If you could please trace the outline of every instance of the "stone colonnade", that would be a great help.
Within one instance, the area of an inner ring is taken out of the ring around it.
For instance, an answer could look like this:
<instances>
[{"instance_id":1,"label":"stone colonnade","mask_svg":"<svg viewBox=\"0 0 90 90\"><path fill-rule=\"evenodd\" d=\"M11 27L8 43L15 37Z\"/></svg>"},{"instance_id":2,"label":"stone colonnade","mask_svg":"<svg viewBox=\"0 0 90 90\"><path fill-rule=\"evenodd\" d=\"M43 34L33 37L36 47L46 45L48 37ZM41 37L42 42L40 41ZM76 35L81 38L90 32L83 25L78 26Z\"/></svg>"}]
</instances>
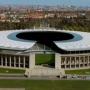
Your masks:
<instances>
[{"instance_id":1,"label":"stone colonnade","mask_svg":"<svg viewBox=\"0 0 90 90\"><path fill-rule=\"evenodd\" d=\"M67 69L65 70L74 69L79 69L86 68L90 68L90 54L72 54L64 55L57 53L55 55L55 69ZM3 67L8 67L12 68L25 69L27 68L32 69L35 67L35 54L32 54L32 53L28 55L26 54L27 55L17 54L12 55L14 54L1 54L0 52L0 66Z\"/></svg>"},{"instance_id":2,"label":"stone colonnade","mask_svg":"<svg viewBox=\"0 0 90 90\"><path fill-rule=\"evenodd\" d=\"M0 66L3 67L16 68L21 69L30 68L34 68L35 64L35 54L26 55L14 54L15 55L11 54L0 54Z\"/></svg>"},{"instance_id":3,"label":"stone colonnade","mask_svg":"<svg viewBox=\"0 0 90 90\"><path fill-rule=\"evenodd\" d=\"M61 69L62 69L62 68L67 70L74 69L79 69L90 68L90 54L74 54L62 55L57 53L55 56L56 57L55 62L55 68L58 69L56 68Z\"/></svg>"}]
</instances>

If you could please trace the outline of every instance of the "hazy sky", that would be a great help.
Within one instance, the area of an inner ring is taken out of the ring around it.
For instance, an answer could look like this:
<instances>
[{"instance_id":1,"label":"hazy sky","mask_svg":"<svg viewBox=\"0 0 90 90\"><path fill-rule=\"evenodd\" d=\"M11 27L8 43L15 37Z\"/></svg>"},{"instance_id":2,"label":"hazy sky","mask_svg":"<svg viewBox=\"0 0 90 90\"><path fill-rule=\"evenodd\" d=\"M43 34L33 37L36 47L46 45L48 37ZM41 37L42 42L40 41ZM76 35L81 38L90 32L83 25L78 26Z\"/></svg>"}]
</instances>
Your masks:
<instances>
[{"instance_id":1,"label":"hazy sky","mask_svg":"<svg viewBox=\"0 0 90 90\"><path fill-rule=\"evenodd\" d=\"M0 4L21 4L26 5L24 4L33 5L64 5L62 4L67 5L71 5L84 6L90 6L90 0L0 0Z\"/></svg>"}]
</instances>

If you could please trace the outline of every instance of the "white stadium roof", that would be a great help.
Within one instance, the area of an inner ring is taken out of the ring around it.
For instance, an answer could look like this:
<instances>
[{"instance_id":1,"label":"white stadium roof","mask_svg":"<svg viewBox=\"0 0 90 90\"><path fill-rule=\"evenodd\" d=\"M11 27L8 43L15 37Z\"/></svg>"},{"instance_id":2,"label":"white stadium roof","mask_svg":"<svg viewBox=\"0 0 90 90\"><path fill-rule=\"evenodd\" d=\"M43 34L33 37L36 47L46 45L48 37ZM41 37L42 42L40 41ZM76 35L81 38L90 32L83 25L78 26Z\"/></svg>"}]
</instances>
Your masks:
<instances>
[{"instance_id":1,"label":"white stadium roof","mask_svg":"<svg viewBox=\"0 0 90 90\"><path fill-rule=\"evenodd\" d=\"M8 49L19 50L24 50L29 48L33 46L36 42L36 41L25 40L17 38L16 35L21 32L26 31L24 30L12 30L10 31L0 31L0 48L4 49Z\"/></svg>"},{"instance_id":2,"label":"white stadium roof","mask_svg":"<svg viewBox=\"0 0 90 90\"><path fill-rule=\"evenodd\" d=\"M63 30L48 30L50 31L59 32L63 32L71 34L75 37L74 38L69 40L57 41L53 41L57 46L58 47L61 49L68 51L75 51L86 50L90 50L90 33L85 32L73 31L69 31L65 30L67 31ZM35 30L32 29L28 30L16 30L4 31L0 31L0 47L1 49L5 49L20 50L25 50L32 47L37 41L30 40L26 40L20 39L16 37L17 34L23 32L28 32L37 31L38 30ZM48 31L47 29L46 29L44 30L43 31ZM43 30L39 29L41 30L38 29L39 32L40 30L41 31Z\"/></svg>"}]
</instances>

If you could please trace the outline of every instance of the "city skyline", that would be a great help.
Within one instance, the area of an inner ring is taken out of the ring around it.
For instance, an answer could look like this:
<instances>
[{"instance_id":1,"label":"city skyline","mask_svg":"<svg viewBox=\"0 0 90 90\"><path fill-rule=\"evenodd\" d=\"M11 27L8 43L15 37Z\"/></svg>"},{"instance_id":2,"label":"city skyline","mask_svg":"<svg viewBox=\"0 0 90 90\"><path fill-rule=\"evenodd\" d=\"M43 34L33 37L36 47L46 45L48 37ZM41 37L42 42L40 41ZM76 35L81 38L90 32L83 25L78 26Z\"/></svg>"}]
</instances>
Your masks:
<instances>
[{"instance_id":1,"label":"city skyline","mask_svg":"<svg viewBox=\"0 0 90 90\"><path fill-rule=\"evenodd\" d=\"M38 1L34 0L0 0L0 4L12 4L25 5L63 5L70 6L68 5L82 6L90 6L90 0L36 0Z\"/></svg>"}]
</instances>

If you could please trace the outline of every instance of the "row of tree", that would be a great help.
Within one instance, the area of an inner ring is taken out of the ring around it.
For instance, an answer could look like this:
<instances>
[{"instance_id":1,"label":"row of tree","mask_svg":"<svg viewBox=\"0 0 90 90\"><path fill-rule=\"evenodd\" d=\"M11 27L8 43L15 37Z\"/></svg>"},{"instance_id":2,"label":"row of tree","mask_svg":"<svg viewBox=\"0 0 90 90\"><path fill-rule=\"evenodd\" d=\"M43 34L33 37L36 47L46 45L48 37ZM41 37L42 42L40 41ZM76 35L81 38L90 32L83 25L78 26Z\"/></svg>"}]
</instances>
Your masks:
<instances>
[{"instance_id":1,"label":"row of tree","mask_svg":"<svg viewBox=\"0 0 90 90\"><path fill-rule=\"evenodd\" d=\"M9 30L24 29L29 29L35 27L33 26L39 27L40 25L40 23L41 25L43 21L47 23L48 25L49 23L49 26L57 29L61 29L62 30L63 29L68 30L72 30L83 31L90 32L90 20L89 20L85 17L71 18L70 19L66 18L61 18L53 17L55 18L51 18L39 19L32 19L30 18L25 20L25 19L20 20L20 22L0 22L0 30Z\"/></svg>"}]
</instances>

